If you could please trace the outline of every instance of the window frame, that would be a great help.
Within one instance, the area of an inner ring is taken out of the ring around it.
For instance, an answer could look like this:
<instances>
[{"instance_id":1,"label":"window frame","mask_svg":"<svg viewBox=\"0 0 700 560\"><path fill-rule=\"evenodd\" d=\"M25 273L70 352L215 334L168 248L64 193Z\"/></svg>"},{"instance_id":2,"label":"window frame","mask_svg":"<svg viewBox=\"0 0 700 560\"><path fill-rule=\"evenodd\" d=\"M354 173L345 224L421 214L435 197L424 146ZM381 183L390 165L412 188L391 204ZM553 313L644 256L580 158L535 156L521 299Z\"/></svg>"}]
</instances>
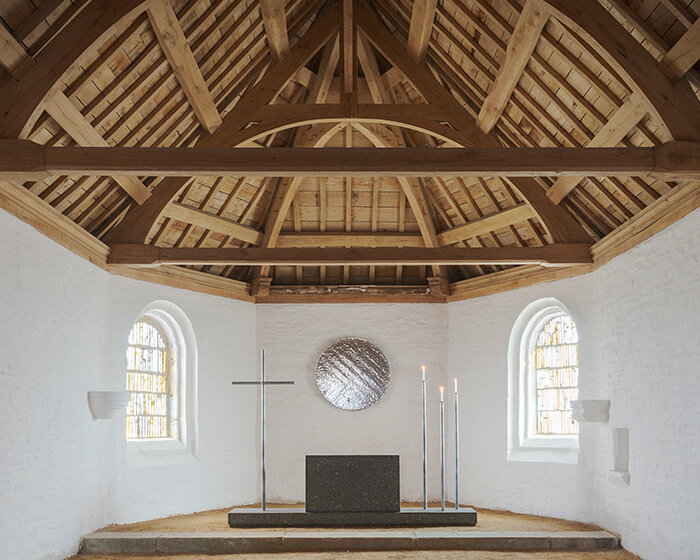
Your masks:
<instances>
[{"instance_id":1,"label":"window frame","mask_svg":"<svg viewBox=\"0 0 700 560\"><path fill-rule=\"evenodd\" d=\"M169 430L170 436L166 438L149 438L129 440L125 436L127 461L127 466L139 466L186 463L197 460L197 345L192 326L187 316L178 306L166 301L156 301L145 307L129 327L129 332L138 321L145 321L156 325L170 351L169 364L172 369L168 378L169 387L170 423ZM122 370L126 375L126 367Z\"/></svg>"},{"instance_id":2,"label":"window frame","mask_svg":"<svg viewBox=\"0 0 700 560\"><path fill-rule=\"evenodd\" d=\"M534 350L540 331L551 319L563 315L570 316L579 331L578 323L571 313L560 301L553 298L542 298L530 304L521 312L514 325L510 338L508 356L508 436L507 459L511 461L569 463L578 463L579 435L545 434L537 434L537 389ZM580 375L580 346L579 348L579 377ZM580 376L577 384L580 390Z\"/></svg>"}]
</instances>

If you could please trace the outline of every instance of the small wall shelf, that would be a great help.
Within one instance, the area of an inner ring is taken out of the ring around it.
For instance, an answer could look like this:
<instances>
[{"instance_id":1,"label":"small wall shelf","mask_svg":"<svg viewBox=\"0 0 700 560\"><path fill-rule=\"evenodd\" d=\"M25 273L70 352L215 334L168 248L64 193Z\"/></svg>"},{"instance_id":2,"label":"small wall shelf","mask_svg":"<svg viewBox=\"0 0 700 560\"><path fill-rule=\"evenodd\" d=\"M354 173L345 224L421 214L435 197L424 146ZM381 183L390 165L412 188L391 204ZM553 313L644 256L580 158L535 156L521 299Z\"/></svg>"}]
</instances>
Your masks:
<instances>
[{"instance_id":1,"label":"small wall shelf","mask_svg":"<svg viewBox=\"0 0 700 560\"><path fill-rule=\"evenodd\" d=\"M572 418L579 422L607 422L609 417L610 400L589 399L585 399L571 402L572 412Z\"/></svg>"},{"instance_id":2,"label":"small wall shelf","mask_svg":"<svg viewBox=\"0 0 700 560\"><path fill-rule=\"evenodd\" d=\"M127 391L88 391L88 403L93 419L109 419L114 417L119 414L125 417L126 409L130 399L130 393Z\"/></svg>"}]
</instances>

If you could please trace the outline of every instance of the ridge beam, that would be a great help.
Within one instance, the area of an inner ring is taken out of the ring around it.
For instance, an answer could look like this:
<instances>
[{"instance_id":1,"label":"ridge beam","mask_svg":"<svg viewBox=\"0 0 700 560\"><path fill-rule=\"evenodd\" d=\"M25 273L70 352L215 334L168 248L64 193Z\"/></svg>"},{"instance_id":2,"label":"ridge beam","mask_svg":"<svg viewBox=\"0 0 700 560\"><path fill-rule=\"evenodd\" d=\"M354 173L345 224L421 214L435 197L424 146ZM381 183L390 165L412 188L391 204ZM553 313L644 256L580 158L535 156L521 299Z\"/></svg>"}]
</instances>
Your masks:
<instances>
[{"instance_id":1,"label":"ridge beam","mask_svg":"<svg viewBox=\"0 0 700 560\"><path fill-rule=\"evenodd\" d=\"M154 31L161 47L176 77L202 126L210 133L214 131L222 124L222 120L191 49L169 0L150 0L147 11Z\"/></svg>"},{"instance_id":2,"label":"ridge beam","mask_svg":"<svg viewBox=\"0 0 700 560\"><path fill-rule=\"evenodd\" d=\"M147 267L170 265L193 266L314 266L371 265L386 266L407 265L415 266L432 265L466 265L487 264L510 265L532 264L546 266L571 266L593 263L589 243L560 243L538 247L463 248L459 247L429 248L211 248L167 248L136 244L116 244L111 247L108 264Z\"/></svg>"},{"instance_id":3,"label":"ridge beam","mask_svg":"<svg viewBox=\"0 0 700 560\"><path fill-rule=\"evenodd\" d=\"M415 0L413 4L407 46L407 52L415 62L420 63L425 59L431 37L432 30L437 7L437 0Z\"/></svg>"},{"instance_id":4,"label":"ridge beam","mask_svg":"<svg viewBox=\"0 0 700 560\"><path fill-rule=\"evenodd\" d=\"M493 129L504 110L538 42L544 26L548 19L549 13L538 0L528 0L523 9L508 44L504 60L496 75L495 79L477 117L476 124L483 132L488 133Z\"/></svg>"},{"instance_id":5,"label":"ridge beam","mask_svg":"<svg viewBox=\"0 0 700 560\"><path fill-rule=\"evenodd\" d=\"M286 20L285 5L285 0L260 0L260 8L262 16L268 44L274 61L279 61L287 55L290 49Z\"/></svg>"}]
</instances>

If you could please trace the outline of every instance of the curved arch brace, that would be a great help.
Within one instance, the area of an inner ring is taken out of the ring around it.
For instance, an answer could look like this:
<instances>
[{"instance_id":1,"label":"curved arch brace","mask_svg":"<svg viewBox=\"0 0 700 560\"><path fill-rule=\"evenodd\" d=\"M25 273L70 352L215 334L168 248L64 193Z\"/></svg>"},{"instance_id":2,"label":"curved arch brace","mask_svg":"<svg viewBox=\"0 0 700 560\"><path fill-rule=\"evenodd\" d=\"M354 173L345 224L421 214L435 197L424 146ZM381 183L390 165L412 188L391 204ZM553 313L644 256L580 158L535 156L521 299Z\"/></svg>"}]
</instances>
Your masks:
<instances>
[{"instance_id":1,"label":"curved arch brace","mask_svg":"<svg viewBox=\"0 0 700 560\"><path fill-rule=\"evenodd\" d=\"M27 137L35 124L44 107L44 99L53 89L61 86L60 79L72 66L80 64L91 54L91 47L104 38L116 24L126 19L133 18L148 8L148 0L92 0L52 41L50 47L41 51L34 60L35 64L19 81L14 80L7 72L0 83L0 138L13 139Z\"/></svg>"},{"instance_id":2,"label":"curved arch brace","mask_svg":"<svg viewBox=\"0 0 700 560\"><path fill-rule=\"evenodd\" d=\"M696 140L700 138L700 104L692 92L686 79L672 84L649 53L599 4L597 0L586 0L575 2L568 0L539 0L547 5L553 15L574 29L583 34L592 45L598 46L600 51L607 54L616 71L622 76L629 80L634 87L648 102L652 113L659 123L664 125L674 140Z\"/></svg>"}]
</instances>

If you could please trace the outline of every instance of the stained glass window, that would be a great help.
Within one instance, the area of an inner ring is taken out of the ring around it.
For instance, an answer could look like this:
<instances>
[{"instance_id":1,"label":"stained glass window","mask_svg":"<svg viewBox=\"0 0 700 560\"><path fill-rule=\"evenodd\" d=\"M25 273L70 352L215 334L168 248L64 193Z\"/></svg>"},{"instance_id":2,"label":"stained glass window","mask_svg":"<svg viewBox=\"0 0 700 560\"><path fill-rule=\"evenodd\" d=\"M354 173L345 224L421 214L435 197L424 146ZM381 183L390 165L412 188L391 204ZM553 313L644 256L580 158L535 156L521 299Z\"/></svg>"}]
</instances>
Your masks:
<instances>
[{"instance_id":1,"label":"stained glass window","mask_svg":"<svg viewBox=\"0 0 700 560\"><path fill-rule=\"evenodd\" d=\"M571 401L578 399L578 336L575 324L569 315L560 315L548 321L538 334L535 345L536 390L537 435L578 435L578 423L571 418Z\"/></svg>"},{"instance_id":2,"label":"stained glass window","mask_svg":"<svg viewBox=\"0 0 700 560\"><path fill-rule=\"evenodd\" d=\"M163 336L155 325L144 320L139 320L134 325L129 335L127 351L127 364L126 389L131 392L131 399L127 409L126 426L126 434L127 440L162 438L169 438L169 389L168 385L169 365L169 351Z\"/></svg>"}]
</instances>

